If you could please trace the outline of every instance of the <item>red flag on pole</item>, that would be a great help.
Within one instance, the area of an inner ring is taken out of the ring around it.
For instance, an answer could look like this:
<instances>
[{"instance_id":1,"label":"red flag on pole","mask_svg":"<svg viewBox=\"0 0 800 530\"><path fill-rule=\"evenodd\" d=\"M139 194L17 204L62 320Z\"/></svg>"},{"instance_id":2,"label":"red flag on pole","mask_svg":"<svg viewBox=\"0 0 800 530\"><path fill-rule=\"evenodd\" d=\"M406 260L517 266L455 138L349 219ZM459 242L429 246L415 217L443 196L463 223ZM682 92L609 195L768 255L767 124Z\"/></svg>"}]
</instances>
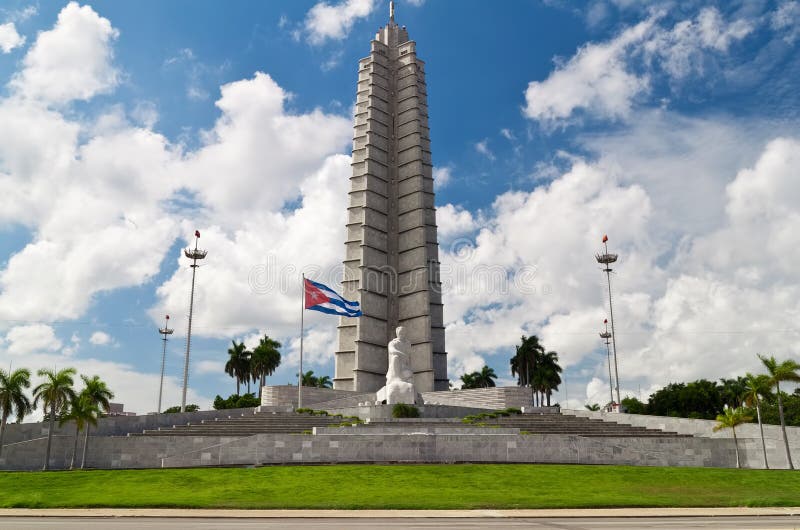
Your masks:
<instances>
[{"instance_id":1,"label":"red flag on pole","mask_svg":"<svg viewBox=\"0 0 800 530\"><path fill-rule=\"evenodd\" d=\"M200 233L199 230L197 230L195 231L195 235L198 239L200 237Z\"/></svg>"},{"instance_id":2,"label":"red flag on pole","mask_svg":"<svg viewBox=\"0 0 800 530\"><path fill-rule=\"evenodd\" d=\"M608 236L606 235L604 235L602 241L604 243L606 243L608 240ZM199 238L199 235L198 236Z\"/></svg>"}]
</instances>

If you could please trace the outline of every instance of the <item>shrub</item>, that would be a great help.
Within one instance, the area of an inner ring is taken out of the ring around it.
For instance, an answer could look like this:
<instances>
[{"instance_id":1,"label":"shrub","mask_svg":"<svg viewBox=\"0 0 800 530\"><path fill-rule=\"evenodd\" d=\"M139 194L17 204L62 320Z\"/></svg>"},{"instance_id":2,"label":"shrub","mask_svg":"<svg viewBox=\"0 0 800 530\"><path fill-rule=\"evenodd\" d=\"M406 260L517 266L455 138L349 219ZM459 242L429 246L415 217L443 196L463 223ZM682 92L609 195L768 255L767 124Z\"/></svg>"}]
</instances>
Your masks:
<instances>
[{"instance_id":1,"label":"shrub","mask_svg":"<svg viewBox=\"0 0 800 530\"><path fill-rule=\"evenodd\" d=\"M313 409L307 408L299 408L295 410L296 413L301 414L313 414Z\"/></svg>"},{"instance_id":2,"label":"shrub","mask_svg":"<svg viewBox=\"0 0 800 530\"><path fill-rule=\"evenodd\" d=\"M406 404L394 404L392 411L392 418L419 418L419 412L418 408L412 405Z\"/></svg>"},{"instance_id":3,"label":"shrub","mask_svg":"<svg viewBox=\"0 0 800 530\"><path fill-rule=\"evenodd\" d=\"M174 406L168 408L163 411L164 414L173 413L181 413L181 406ZM188 412L192 412L199 411L199 406L195 404L187 404L185 411Z\"/></svg>"},{"instance_id":4,"label":"shrub","mask_svg":"<svg viewBox=\"0 0 800 530\"><path fill-rule=\"evenodd\" d=\"M226 399L224 399L219 395L217 395L213 403L213 407L215 410L219 410L243 408L248 408L260 406L260 400L256 397L254 393L247 393L243 395L233 394Z\"/></svg>"}]
</instances>

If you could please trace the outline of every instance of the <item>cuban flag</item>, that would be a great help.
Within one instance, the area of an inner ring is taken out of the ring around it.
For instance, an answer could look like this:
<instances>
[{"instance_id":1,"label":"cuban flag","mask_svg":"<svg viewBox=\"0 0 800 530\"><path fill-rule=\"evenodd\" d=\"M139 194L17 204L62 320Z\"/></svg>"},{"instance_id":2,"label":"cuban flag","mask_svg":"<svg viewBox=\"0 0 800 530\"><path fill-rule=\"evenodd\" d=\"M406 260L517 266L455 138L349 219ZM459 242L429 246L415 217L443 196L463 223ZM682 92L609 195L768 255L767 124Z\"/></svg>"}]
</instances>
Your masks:
<instances>
[{"instance_id":1,"label":"cuban flag","mask_svg":"<svg viewBox=\"0 0 800 530\"><path fill-rule=\"evenodd\" d=\"M346 300L330 288L323 284L305 279L305 309L315 310L325 313L339 315L349 317L358 317L362 315L359 303Z\"/></svg>"}]
</instances>

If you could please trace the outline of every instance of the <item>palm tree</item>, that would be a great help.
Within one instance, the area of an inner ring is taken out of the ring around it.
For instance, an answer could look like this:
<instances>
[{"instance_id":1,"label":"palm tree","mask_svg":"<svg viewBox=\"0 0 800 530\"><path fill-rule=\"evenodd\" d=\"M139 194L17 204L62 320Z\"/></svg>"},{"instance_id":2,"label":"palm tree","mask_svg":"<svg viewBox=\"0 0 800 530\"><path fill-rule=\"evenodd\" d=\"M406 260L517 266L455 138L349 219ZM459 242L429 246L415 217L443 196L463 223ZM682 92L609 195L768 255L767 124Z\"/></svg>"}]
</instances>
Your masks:
<instances>
[{"instance_id":1,"label":"palm tree","mask_svg":"<svg viewBox=\"0 0 800 530\"><path fill-rule=\"evenodd\" d=\"M521 338L521 344L516 348L515 354L510 361L512 376L518 376L518 385L533 388L533 384L539 364L539 362L545 351L537 336L527 337L523 335ZM534 395L537 401L534 403L538 405L538 397L534 388Z\"/></svg>"},{"instance_id":2,"label":"palm tree","mask_svg":"<svg viewBox=\"0 0 800 530\"><path fill-rule=\"evenodd\" d=\"M497 379L497 376L493 368L484 365L480 372L477 372L477 377L476 379L479 387L484 388L495 387L496 385L494 379Z\"/></svg>"},{"instance_id":3,"label":"palm tree","mask_svg":"<svg viewBox=\"0 0 800 530\"><path fill-rule=\"evenodd\" d=\"M74 421L76 426L74 441L73 450L69 466L70 470L74 469L74 465L80 431L86 427L88 432L88 424L96 425L98 417L101 411L98 405L91 400L88 396L81 393L73 398L68 411L62 415L59 421L59 425L61 426L70 421ZM83 458L85 460L85 443ZM80 468L85 466L83 461Z\"/></svg>"},{"instance_id":4,"label":"palm tree","mask_svg":"<svg viewBox=\"0 0 800 530\"><path fill-rule=\"evenodd\" d=\"M30 387L30 371L26 369L18 369L9 373L0 369L0 455L2 455L2 447L4 433L8 418L15 411L19 422L23 417L29 413L32 409L30 401L23 391Z\"/></svg>"},{"instance_id":5,"label":"palm tree","mask_svg":"<svg viewBox=\"0 0 800 530\"><path fill-rule=\"evenodd\" d=\"M251 376L254 381L259 381L259 399L262 394L262 389L265 384L265 378L272 375L280 364L281 360L281 353L278 351L282 344L266 335L260 339L259 344L252 352L250 358L250 367Z\"/></svg>"},{"instance_id":6,"label":"palm tree","mask_svg":"<svg viewBox=\"0 0 800 530\"><path fill-rule=\"evenodd\" d=\"M553 391L557 391L562 381L560 375L562 369L558 362L558 353L551 351L541 356L538 369L540 388L546 397L546 406L551 406L550 400Z\"/></svg>"},{"instance_id":7,"label":"palm tree","mask_svg":"<svg viewBox=\"0 0 800 530\"><path fill-rule=\"evenodd\" d=\"M311 370L302 374L302 386L309 387L316 387L318 378L314 374L313 370Z\"/></svg>"},{"instance_id":8,"label":"palm tree","mask_svg":"<svg viewBox=\"0 0 800 530\"><path fill-rule=\"evenodd\" d=\"M719 422L712 430L716 432L723 429L730 428L732 429L736 452L736 462L737 468L741 468L738 441L735 431L735 427L743 423L751 421L752 417L746 414L741 407L734 408L725 406L724 413L716 416L716 421Z\"/></svg>"},{"instance_id":9,"label":"palm tree","mask_svg":"<svg viewBox=\"0 0 800 530\"><path fill-rule=\"evenodd\" d=\"M240 396L240 384L246 380L249 381L250 377L249 368L249 363L250 353L243 342L238 343L232 339L232 347L228 349L229 358L225 366L225 373L236 379L236 394Z\"/></svg>"},{"instance_id":10,"label":"palm tree","mask_svg":"<svg viewBox=\"0 0 800 530\"><path fill-rule=\"evenodd\" d=\"M77 373L74 368L67 368L59 371L44 369L38 370L37 375L46 378L44 382L39 384L34 390L34 408L41 401L45 413L49 408L49 427L45 459L43 469L48 471L53 432L56 415L62 411L75 397L73 376Z\"/></svg>"},{"instance_id":11,"label":"palm tree","mask_svg":"<svg viewBox=\"0 0 800 530\"><path fill-rule=\"evenodd\" d=\"M746 392L747 388L747 382L745 377L738 377L735 379L729 379L721 378L719 385L719 392L722 403L732 407L738 407L742 405L743 396Z\"/></svg>"},{"instance_id":12,"label":"palm tree","mask_svg":"<svg viewBox=\"0 0 800 530\"><path fill-rule=\"evenodd\" d=\"M800 382L800 364L793 360L788 360L778 363L774 356L769 357L758 355L759 358L767 369L769 376L768 382L770 387L775 386L778 400L778 407L781 426L789 468L793 470L794 468L791 457L787 435L780 387L780 382Z\"/></svg>"},{"instance_id":13,"label":"palm tree","mask_svg":"<svg viewBox=\"0 0 800 530\"><path fill-rule=\"evenodd\" d=\"M461 389L467 389L478 388L477 384L475 380L479 372L474 372L472 373L467 373L463 374L460 378L462 382Z\"/></svg>"},{"instance_id":14,"label":"palm tree","mask_svg":"<svg viewBox=\"0 0 800 530\"><path fill-rule=\"evenodd\" d=\"M105 382L100 379L96 374L91 379L82 375L81 378L85 384L84 388L81 392L81 396L86 397L91 404L99 409L100 413L108 413L110 406L110 400L114 398L114 393L110 391ZM85 429L85 434L82 452L81 469L84 469L90 426L96 424L96 422L87 422Z\"/></svg>"},{"instance_id":15,"label":"palm tree","mask_svg":"<svg viewBox=\"0 0 800 530\"><path fill-rule=\"evenodd\" d=\"M586 404L584 405L587 410L592 411L600 411L600 405L595 403L596 404L590 404L592 405Z\"/></svg>"},{"instance_id":16,"label":"palm tree","mask_svg":"<svg viewBox=\"0 0 800 530\"><path fill-rule=\"evenodd\" d=\"M757 418L761 437L765 470L769 469L762 421L761 416L761 397L766 396L770 394L770 388L769 377L763 374L755 376L747 372L745 379L745 392L742 397L745 405L749 407L755 407L757 414Z\"/></svg>"},{"instance_id":17,"label":"palm tree","mask_svg":"<svg viewBox=\"0 0 800 530\"><path fill-rule=\"evenodd\" d=\"M327 375L324 376L321 376L317 378L317 385L315 385L319 388L332 388L333 384L332 379Z\"/></svg>"}]
</instances>

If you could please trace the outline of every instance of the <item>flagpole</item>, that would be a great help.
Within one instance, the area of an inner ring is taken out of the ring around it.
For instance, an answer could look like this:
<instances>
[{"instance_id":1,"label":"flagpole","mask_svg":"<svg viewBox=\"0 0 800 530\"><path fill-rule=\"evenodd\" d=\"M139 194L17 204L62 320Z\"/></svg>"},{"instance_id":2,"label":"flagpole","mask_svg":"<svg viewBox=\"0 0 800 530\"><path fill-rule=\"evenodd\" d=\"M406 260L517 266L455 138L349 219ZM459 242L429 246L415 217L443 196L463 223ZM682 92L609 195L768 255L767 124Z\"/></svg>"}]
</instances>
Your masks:
<instances>
[{"instance_id":1,"label":"flagpole","mask_svg":"<svg viewBox=\"0 0 800 530\"><path fill-rule=\"evenodd\" d=\"M301 302L301 321L300 344L300 367L298 377L298 408L302 408L302 393L303 371L303 346L304 324L305 296L305 277L303 272L302 275Z\"/></svg>"}]
</instances>

